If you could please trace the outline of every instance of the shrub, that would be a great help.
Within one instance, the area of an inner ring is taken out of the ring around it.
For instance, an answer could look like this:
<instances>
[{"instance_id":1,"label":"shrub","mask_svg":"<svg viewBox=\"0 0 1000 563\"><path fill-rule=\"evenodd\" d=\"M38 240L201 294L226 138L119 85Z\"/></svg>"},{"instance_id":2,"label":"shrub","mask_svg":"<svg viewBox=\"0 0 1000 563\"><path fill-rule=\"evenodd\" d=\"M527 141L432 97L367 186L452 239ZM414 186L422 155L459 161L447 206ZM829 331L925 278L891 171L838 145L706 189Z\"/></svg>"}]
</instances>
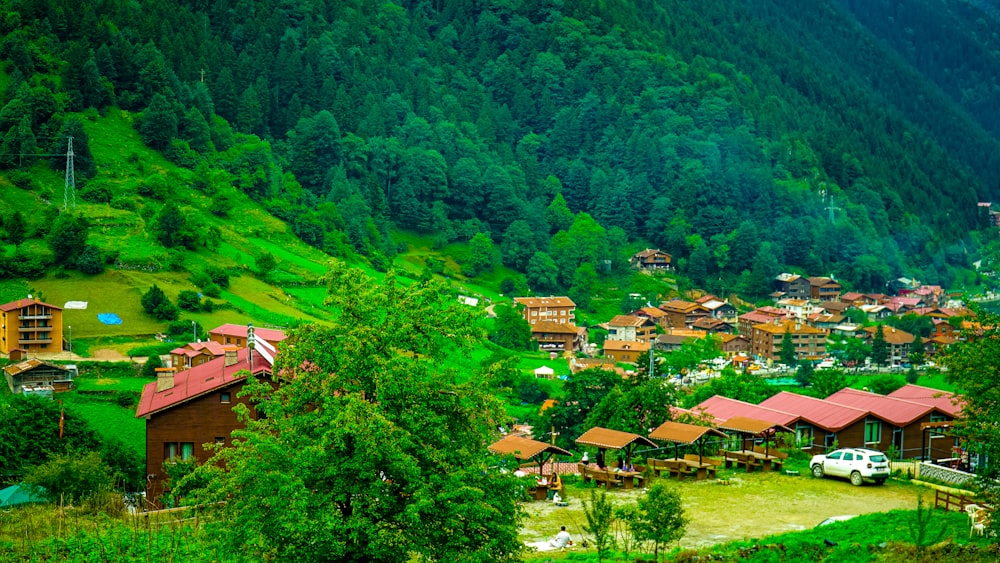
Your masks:
<instances>
[{"instance_id":1,"label":"shrub","mask_svg":"<svg viewBox=\"0 0 1000 563\"><path fill-rule=\"evenodd\" d=\"M178 307L184 310L191 311L199 311L201 308L201 298L197 292L189 290L184 290L179 293L177 301Z\"/></svg>"},{"instance_id":2,"label":"shrub","mask_svg":"<svg viewBox=\"0 0 1000 563\"><path fill-rule=\"evenodd\" d=\"M117 196L112 199L109 204L111 208L135 212L139 208L133 197L125 196Z\"/></svg>"},{"instance_id":3,"label":"shrub","mask_svg":"<svg viewBox=\"0 0 1000 563\"><path fill-rule=\"evenodd\" d=\"M107 203L112 202L113 194L110 188L106 183L97 181L91 181L79 191L81 198L85 201L93 203Z\"/></svg>"},{"instance_id":4,"label":"shrub","mask_svg":"<svg viewBox=\"0 0 1000 563\"><path fill-rule=\"evenodd\" d=\"M46 462L34 468L25 478L25 482L45 489L47 497L53 501L61 500L67 504L84 499L102 490L107 491L111 490L114 484L112 470L103 462L100 453L91 451L86 453L71 452L55 455Z\"/></svg>"}]
</instances>

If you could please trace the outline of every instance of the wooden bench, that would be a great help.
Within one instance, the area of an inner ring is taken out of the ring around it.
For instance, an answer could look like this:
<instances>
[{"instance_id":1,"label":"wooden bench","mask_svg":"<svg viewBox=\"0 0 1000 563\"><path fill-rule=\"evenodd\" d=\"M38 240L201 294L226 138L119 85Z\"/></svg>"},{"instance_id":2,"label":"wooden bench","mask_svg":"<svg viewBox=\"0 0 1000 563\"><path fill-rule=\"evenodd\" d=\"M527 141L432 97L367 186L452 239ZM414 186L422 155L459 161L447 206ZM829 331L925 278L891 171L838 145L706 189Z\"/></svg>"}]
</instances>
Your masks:
<instances>
[{"instance_id":1,"label":"wooden bench","mask_svg":"<svg viewBox=\"0 0 1000 563\"><path fill-rule=\"evenodd\" d=\"M665 460L651 458L647 458L647 466L652 469L655 475L659 476L661 472L668 472L669 476L677 476L678 480L682 480L687 475L698 475L698 468L692 466L680 460L669 459Z\"/></svg>"},{"instance_id":2,"label":"wooden bench","mask_svg":"<svg viewBox=\"0 0 1000 563\"><path fill-rule=\"evenodd\" d=\"M622 481L621 476L611 471L593 468L591 468L583 464L578 464L578 470L584 483L594 480L598 484L603 484L606 489L610 489L612 485Z\"/></svg>"},{"instance_id":3,"label":"wooden bench","mask_svg":"<svg viewBox=\"0 0 1000 563\"><path fill-rule=\"evenodd\" d=\"M716 473L718 468L723 465L723 461L719 459L715 459L707 457L701 457L695 454L686 454L684 457L685 460L701 464L704 466L697 470L697 480L703 480L707 478L712 479L716 477Z\"/></svg>"},{"instance_id":4,"label":"wooden bench","mask_svg":"<svg viewBox=\"0 0 1000 563\"><path fill-rule=\"evenodd\" d=\"M757 458L750 454L734 451L723 451L726 469L733 467L734 463L738 467L744 467L747 473L751 473L759 466Z\"/></svg>"},{"instance_id":5,"label":"wooden bench","mask_svg":"<svg viewBox=\"0 0 1000 563\"><path fill-rule=\"evenodd\" d=\"M784 462L787 458L788 454L775 449L766 449L759 446L753 446L753 452L760 454L769 456L770 468L764 463L764 470L766 471L773 468L774 470L781 471Z\"/></svg>"}]
</instances>

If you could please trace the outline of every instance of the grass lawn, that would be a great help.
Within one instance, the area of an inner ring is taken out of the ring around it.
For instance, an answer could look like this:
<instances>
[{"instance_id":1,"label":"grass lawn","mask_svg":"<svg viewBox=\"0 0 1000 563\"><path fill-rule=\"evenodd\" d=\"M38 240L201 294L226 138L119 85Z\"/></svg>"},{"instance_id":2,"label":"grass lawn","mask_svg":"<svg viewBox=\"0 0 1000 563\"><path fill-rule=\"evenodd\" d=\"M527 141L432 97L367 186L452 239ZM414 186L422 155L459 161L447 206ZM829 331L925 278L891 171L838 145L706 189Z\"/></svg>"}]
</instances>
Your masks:
<instances>
[{"instance_id":1,"label":"grass lawn","mask_svg":"<svg viewBox=\"0 0 1000 563\"><path fill-rule=\"evenodd\" d=\"M75 392L69 392L60 396L61 400L86 420L90 425L103 439L111 441L118 440L124 443L145 459L145 421L135 417L135 410L119 406L107 397L101 396L89 396L81 395Z\"/></svg>"}]
</instances>

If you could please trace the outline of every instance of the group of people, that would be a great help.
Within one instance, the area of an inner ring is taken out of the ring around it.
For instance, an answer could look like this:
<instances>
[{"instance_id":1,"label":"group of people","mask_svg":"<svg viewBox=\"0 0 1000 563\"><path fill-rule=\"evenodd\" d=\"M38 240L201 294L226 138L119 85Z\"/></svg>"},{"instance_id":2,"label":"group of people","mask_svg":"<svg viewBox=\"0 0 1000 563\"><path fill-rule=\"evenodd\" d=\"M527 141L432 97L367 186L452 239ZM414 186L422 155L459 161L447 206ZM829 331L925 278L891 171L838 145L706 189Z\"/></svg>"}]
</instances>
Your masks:
<instances>
[{"instance_id":1,"label":"group of people","mask_svg":"<svg viewBox=\"0 0 1000 563\"><path fill-rule=\"evenodd\" d=\"M635 471L634 465L630 461L626 461L624 455L620 454L618 458L618 465L613 469L616 471L627 471L631 472ZM603 470L607 468L605 462L605 449L598 449L596 457L596 463L599 469ZM588 452L584 452L580 462L585 465L589 465L589 457Z\"/></svg>"}]
</instances>

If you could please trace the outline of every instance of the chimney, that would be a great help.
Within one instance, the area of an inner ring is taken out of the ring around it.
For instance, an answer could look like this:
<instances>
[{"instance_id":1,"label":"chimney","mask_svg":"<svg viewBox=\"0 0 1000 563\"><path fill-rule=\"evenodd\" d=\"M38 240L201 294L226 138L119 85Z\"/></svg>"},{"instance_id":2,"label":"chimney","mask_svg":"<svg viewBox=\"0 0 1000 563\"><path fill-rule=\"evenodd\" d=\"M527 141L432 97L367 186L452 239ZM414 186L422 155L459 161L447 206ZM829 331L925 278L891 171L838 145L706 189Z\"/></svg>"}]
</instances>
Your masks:
<instances>
[{"instance_id":1,"label":"chimney","mask_svg":"<svg viewBox=\"0 0 1000 563\"><path fill-rule=\"evenodd\" d=\"M234 365L238 362L237 357L237 350L226 350L225 355L224 366L227 367Z\"/></svg>"},{"instance_id":2,"label":"chimney","mask_svg":"<svg viewBox=\"0 0 1000 563\"><path fill-rule=\"evenodd\" d=\"M156 391L158 392L168 390L174 388L174 368L156 368L157 382Z\"/></svg>"}]
</instances>

